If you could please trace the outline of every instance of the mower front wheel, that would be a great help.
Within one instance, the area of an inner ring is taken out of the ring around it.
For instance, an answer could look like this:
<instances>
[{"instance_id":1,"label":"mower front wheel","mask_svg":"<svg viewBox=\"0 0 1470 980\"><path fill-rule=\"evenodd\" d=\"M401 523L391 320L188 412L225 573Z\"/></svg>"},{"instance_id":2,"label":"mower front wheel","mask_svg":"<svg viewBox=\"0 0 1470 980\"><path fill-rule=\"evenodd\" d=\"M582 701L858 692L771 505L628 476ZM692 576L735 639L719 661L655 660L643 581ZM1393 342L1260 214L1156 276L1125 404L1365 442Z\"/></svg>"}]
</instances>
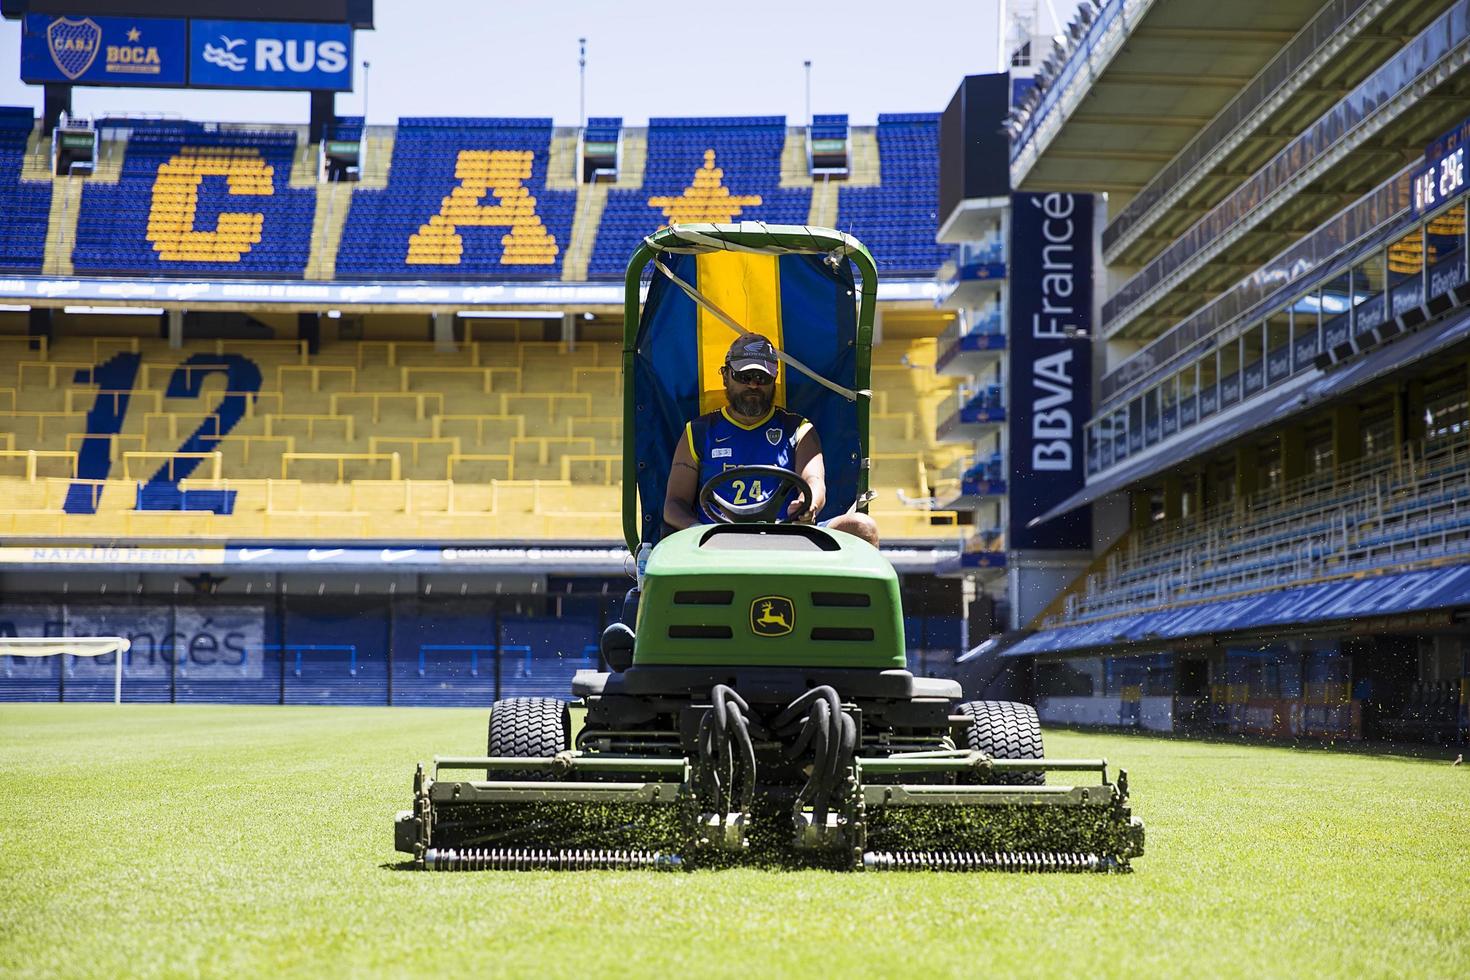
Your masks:
<instances>
[{"instance_id":1,"label":"mower front wheel","mask_svg":"<svg viewBox=\"0 0 1470 980\"><path fill-rule=\"evenodd\" d=\"M1040 723L1034 707L1016 702L998 701L973 701L960 704L956 710L972 719L965 735L965 748L982 751L997 759L1040 759L1044 757ZM1039 770L994 774L984 781L991 784L1026 785L1045 785L1045 772Z\"/></svg>"},{"instance_id":2,"label":"mower front wheel","mask_svg":"<svg viewBox=\"0 0 1470 980\"><path fill-rule=\"evenodd\" d=\"M570 715L568 703L555 698L518 697L499 700L492 704L488 726L487 755L494 757L549 758L570 748ZM512 773L490 773L490 778L549 779L549 773Z\"/></svg>"}]
</instances>

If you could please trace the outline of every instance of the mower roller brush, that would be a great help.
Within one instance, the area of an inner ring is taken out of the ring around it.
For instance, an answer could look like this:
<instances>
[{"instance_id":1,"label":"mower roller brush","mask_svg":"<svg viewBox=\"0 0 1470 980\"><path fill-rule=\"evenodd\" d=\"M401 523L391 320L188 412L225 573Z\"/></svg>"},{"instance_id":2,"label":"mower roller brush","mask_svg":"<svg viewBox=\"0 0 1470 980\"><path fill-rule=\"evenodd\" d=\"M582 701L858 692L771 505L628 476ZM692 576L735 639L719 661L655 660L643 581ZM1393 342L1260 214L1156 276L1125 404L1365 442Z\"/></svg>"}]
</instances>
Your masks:
<instances>
[{"instance_id":1,"label":"mower roller brush","mask_svg":"<svg viewBox=\"0 0 1470 980\"><path fill-rule=\"evenodd\" d=\"M856 239L827 229L749 224L677 226L650 235L629 263L625 295L623 524L629 552L649 556L621 616L603 632L600 650L608 671L578 671L569 693L586 711L574 742L568 703L550 698L508 698L492 704L485 756L439 758L415 775L413 809L398 814L394 842L418 867L433 870L679 868L755 863L877 870L1122 870L1143 850L1143 826L1129 811L1126 774L1111 782L1103 760L1046 760L1035 709L1010 701L966 701L957 681L915 676L908 670L898 575L879 550L855 534L789 519L820 498L802 474L780 466L740 464L729 447L707 446L711 457L731 458L697 490L704 523L675 531L660 518L666 474L682 437L693 452L692 422L725 392L707 390L698 366L678 360L691 350L721 350L745 330L699 291L733 275L721 301L750 319L777 324L783 379L770 386L791 410L819 425L826 463L823 520L863 511L867 501L869 377L876 276L872 258ZM650 261L659 269L640 312L640 283ZM1080 773L1082 785L1050 785L1047 775ZM793 307L789 314L757 308L765 297ZM785 430L769 427L764 438L777 447Z\"/></svg>"}]
</instances>

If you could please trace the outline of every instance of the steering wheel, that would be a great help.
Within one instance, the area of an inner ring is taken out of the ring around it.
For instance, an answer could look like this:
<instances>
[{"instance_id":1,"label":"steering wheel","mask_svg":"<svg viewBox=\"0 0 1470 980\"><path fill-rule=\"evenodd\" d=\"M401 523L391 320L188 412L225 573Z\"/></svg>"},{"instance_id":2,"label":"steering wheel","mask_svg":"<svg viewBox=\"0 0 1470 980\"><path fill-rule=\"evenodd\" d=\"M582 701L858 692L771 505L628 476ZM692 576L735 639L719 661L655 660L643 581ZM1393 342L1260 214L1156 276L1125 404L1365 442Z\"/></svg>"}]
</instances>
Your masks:
<instances>
[{"instance_id":1,"label":"steering wheel","mask_svg":"<svg viewBox=\"0 0 1470 980\"><path fill-rule=\"evenodd\" d=\"M727 469L710 479L700 490L698 501L701 511L717 523L792 523L785 515L787 492L795 491L801 505L797 513L803 513L810 508L812 493L810 486L798 473L782 467L770 465L744 465ZM745 492L745 482L754 483L764 490L771 479L776 481L775 489L756 500L739 500ZM725 499L716 490L737 481L743 481L734 501Z\"/></svg>"}]
</instances>

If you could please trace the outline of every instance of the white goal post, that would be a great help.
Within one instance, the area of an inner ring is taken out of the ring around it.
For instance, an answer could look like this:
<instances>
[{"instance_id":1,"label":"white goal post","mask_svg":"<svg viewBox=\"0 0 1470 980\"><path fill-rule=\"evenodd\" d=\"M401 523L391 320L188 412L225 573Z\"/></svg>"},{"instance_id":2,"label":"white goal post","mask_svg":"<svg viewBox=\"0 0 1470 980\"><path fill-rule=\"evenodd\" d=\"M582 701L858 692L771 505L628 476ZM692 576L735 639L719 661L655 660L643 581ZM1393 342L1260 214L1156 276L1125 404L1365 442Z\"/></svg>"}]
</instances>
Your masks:
<instances>
[{"instance_id":1,"label":"white goal post","mask_svg":"<svg viewBox=\"0 0 1470 980\"><path fill-rule=\"evenodd\" d=\"M41 657L63 655L93 657L116 653L114 679L114 703L121 703L123 667L124 654L131 648L130 639L119 637L0 637L0 656Z\"/></svg>"}]
</instances>

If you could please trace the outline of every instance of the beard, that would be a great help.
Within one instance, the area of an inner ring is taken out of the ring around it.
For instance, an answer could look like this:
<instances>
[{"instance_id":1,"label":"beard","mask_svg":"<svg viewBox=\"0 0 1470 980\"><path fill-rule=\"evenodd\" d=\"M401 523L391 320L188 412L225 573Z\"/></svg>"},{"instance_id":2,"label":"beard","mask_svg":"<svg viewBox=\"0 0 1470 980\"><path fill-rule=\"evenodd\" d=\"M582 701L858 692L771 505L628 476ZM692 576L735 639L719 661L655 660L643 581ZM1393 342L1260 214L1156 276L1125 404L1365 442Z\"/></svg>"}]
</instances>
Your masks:
<instances>
[{"instance_id":1,"label":"beard","mask_svg":"<svg viewBox=\"0 0 1470 980\"><path fill-rule=\"evenodd\" d=\"M774 398L774 385L766 387L727 393L732 406L738 414L751 418L762 416L770 409Z\"/></svg>"}]
</instances>

